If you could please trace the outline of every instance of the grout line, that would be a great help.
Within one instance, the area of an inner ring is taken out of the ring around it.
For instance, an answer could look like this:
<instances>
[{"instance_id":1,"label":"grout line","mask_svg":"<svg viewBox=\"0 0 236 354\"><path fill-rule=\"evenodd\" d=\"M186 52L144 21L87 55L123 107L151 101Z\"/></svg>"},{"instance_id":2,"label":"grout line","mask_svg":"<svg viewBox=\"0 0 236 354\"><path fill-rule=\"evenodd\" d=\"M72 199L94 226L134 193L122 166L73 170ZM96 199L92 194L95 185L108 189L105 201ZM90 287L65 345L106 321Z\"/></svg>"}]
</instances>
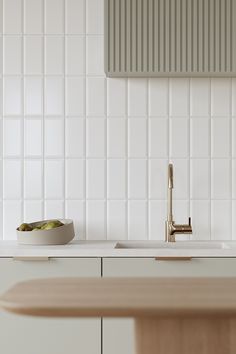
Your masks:
<instances>
[{"instance_id":1,"label":"grout line","mask_svg":"<svg viewBox=\"0 0 236 354\"><path fill-rule=\"evenodd\" d=\"M168 81L167 90L168 99L167 102L168 102L167 109L167 115L168 113L167 120L167 127L168 131L167 144L167 150L168 162L170 162L170 143L171 139L170 134L171 134L170 129L170 104L171 100L170 87L170 78L168 78L167 81Z\"/></svg>"},{"instance_id":2,"label":"grout line","mask_svg":"<svg viewBox=\"0 0 236 354\"><path fill-rule=\"evenodd\" d=\"M230 186L231 204L231 233L231 241L233 238L233 222L234 218L233 213L233 134L232 123L233 99L233 81L231 77L230 82L231 89L230 100L230 129L231 133L229 138L230 140L230 160L231 158L230 166Z\"/></svg>"},{"instance_id":3,"label":"grout line","mask_svg":"<svg viewBox=\"0 0 236 354\"><path fill-rule=\"evenodd\" d=\"M64 49L63 60L64 79L63 82L64 102L63 111L64 115L63 120L63 167L63 194L64 198L63 207L63 217L66 218L66 185L67 181L66 176L66 171L67 165L66 167L65 150L66 128L66 123L65 119L66 113L66 75L65 77L66 71L66 58L67 60L66 51L66 39L65 35L66 31L66 17L67 13L66 11L67 7L66 6L67 0L64 0L63 6L64 6L63 26L64 27L63 42Z\"/></svg>"},{"instance_id":4,"label":"grout line","mask_svg":"<svg viewBox=\"0 0 236 354\"><path fill-rule=\"evenodd\" d=\"M167 102L167 115L168 113L167 120L167 132L168 130L167 139L167 143L166 141L167 147L167 162L170 163L170 104L171 100L170 89L170 78L167 78L167 93L168 97ZM165 200L165 215L167 215L167 202L168 196L166 191L166 196L164 200ZM164 239L165 235L163 232L163 237ZM165 222L165 220L162 221ZM167 178L167 173L166 176ZM167 166L166 167L167 169ZM164 231L164 228L163 229Z\"/></svg>"},{"instance_id":5,"label":"grout line","mask_svg":"<svg viewBox=\"0 0 236 354\"><path fill-rule=\"evenodd\" d=\"M79 155L77 156L67 156L66 155L65 160L74 160L78 159L83 160L104 160L106 156L100 157L88 157L86 158ZM44 158L47 160L54 160L59 161L64 159L63 155L59 155L55 156L51 155L49 155ZM20 159L20 155L3 155L2 160L15 160ZM37 155L26 155L25 158L27 160L41 160L42 158L41 156ZM126 159L129 160L140 160L147 161L148 159L147 157L130 157ZM192 161L197 160L208 160L209 162L209 157L193 157L189 159ZM167 158L163 156L164 157L157 157L149 158L153 161L168 160ZM121 157L108 157L107 160L125 160L125 158ZM231 158L223 157L214 157L214 161L218 159L218 161L227 159L231 160ZM186 157L175 157L174 160L176 161L180 160L178 161L186 160ZM1 156L0 159L1 160Z\"/></svg>"},{"instance_id":6,"label":"grout line","mask_svg":"<svg viewBox=\"0 0 236 354\"><path fill-rule=\"evenodd\" d=\"M22 198L0 198L0 201L22 201ZM24 198L24 200L31 201L42 201L45 199L41 198ZM138 202L142 201L143 202L147 202L148 200L147 198L141 199L135 198L133 198L128 200ZM72 201L85 201L85 198L68 198L65 200ZM105 201L108 199L102 198L89 198L88 201ZM121 201L125 202L127 200L124 198L119 199L117 198L108 198L109 201ZM225 199L219 198L214 198L213 201L221 201L228 202L231 200L228 198L223 198ZM47 198L44 200L51 201L63 201L63 198ZM152 201L166 201L166 199L162 198L153 198L149 200ZM205 202L209 200L207 199L193 198L195 199L191 199L191 201L203 201ZM189 199L181 199L177 198L176 201L185 202L189 201L187 200ZM233 198L233 201L236 201L236 198Z\"/></svg>"},{"instance_id":7,"label":"grout line","mask_svg":"<svg viewBox=\"0 0 236 354\"><path fill-rule=\"evenodd\" d=\"M4 173L3 154L4 150L3 149L4 133L3 135L4 122L5 118L4 117L5 105L4 84L4 80L2 77L1 87L2 91L1 95L2 105L2 113L1 111L2 117L2 126L1 137L2 159L1 163L2 169L2 181L1 179L2 198L3 200L4 194ZM4 234L5 224L4 219L5 214L4 212L5 206L2 199L1 220L2 218L1 235L1 239L4 240ZM5 18L3 14L4 14L4 1L2 1L2 33L3 31L5 26L4 22ZM4 57L3 52L2 55L2 74L4 71ZM2 36L2 52L4 51L4 36Z\"/></svg>"},{"instance_id":8,"label":"grout line","mask_svg":"<svg viewBox=\"0 0 236 354\"><path fill-rule=\"evenodd\" d=\"M128 104L129 84L129 78L127 78L125 88L126 92L125 99L125 113L126 111L125 120L126 125L125 128L125 151L126 149L125 154L126 174L126 179L125 183L126 193L126 239L130 239L129 227L130 213L129 193L129 165L128 160L129 162L128 153L128 146L129 126L129 119Z\"/></svg>"},{"instance_id":9,"label":"grout line","mask_svg":"<svg viewBox=\"0 0 236 354\"><path fill-rule=\"evenodd\" d=\"M108 153L107 144L107 137L108 133L107 128L107 116L108 108L107 106L108 102L107 98L108 86L108 82L106 78L104 84L105 85L105 89L104 98L105 102L104 103L105 108L104 106L106 116L105 121L105 130L104 134L105 140L105 154L106 158L104 162L104 170L105 168L104 175L104 187L106 203L105 204L105 216L106 216L104 221L105 235L106 241L108 238L108 193L108 162L107 157Z\"/></svg>"},{"instance_id":10,"label":"grout line","mask_svg":"<svg viewBox=\"0 0 236 354\"><path fill-rule=\"evenodd\" d=\"M41 139L42 147L41 145L42 153L42 190L43 202L41 206L42 210L41 209L42 214L42 218L45 219L45 214L46 216L45 209L45 203L46 199L45 192L45 152L44 143L45 139L44 135L45 129L45 88L46 86L45 73L46 58L45 47L46 43L45 38L46 26L46 22L45 15L46 17L45 8L46 8L45 1L47 0L43 0L42 3L42 14L43 12L42 21L43 36L42 41L42 70L43 74L42 89L42 111L43 113L41 121L41 129L42 135Z\"/></svg>"},{"instance_id":11,"label":"grout line","mask_svg":"<svg viewBox=\"0 0 236 354\"><path fill-rule=\"evenodd\" d=\"M21 68L22 75L21 82L21 102L22 106L21 111L22 114L21 121L21 170L22 168L21 175L21 199L22 197L21 206L21 221L23 222L25 219L25 208L24 197L25 191L24 193L25 172L24 151L24 118L25 114L26 96L26 89L24 73L24 40L23 35L22 36L21 34L21 61L22 59ZM23 0L22 3L21 22L22 20L21 27L22 35L24 33L24 18L25 0Z\"/></svg>"},{"instance_id":12,"label":"grout line","mask_svg":"<svg viewBox=\"0 0 236 354\"><path fill-rule=\"evenodd\" d=\"M88 236L87 233L88 227L87 222L88 210L87 185L87 166L88 168L87 159L87 1L84 0L84 7L83 5L84 11L84 69L84 77L85 75L84 84L84 112L85 116L84 123L84 156L85 160L84 167L84 184L85 204L83 205L84 211L84 218L83 222L84 222L83 232L84 234L82 238L86 240Z\"/></svg>"},{"instance_id":13,"label":"grout line","mask_svg":"<svg viewBox=\"0 0 236 354\"><path fill-rule=\"evenodd\" d=\"M104 334L103 332L104 328L103 321L103 317L101 317L101 338L100 336L101 340L101 345L100 350L101 350L100 354L102 354L104 350L103 351L104 343L103 345L104 339L103 341ZM104 270L103 259L101 256L100 260L101 264L101 278L103 278L104 274Z\"/></svg>"},{"instance_id":14,"label":"grout line","mask_svg":"<svg viewBox=\"0 0 236 354\"><path fill-rule=\"evenodd\" d=\"M209 226L210 236L210 240L212 240L212 106L211 108L212 100L211 96L212 92L212 81L210 77L209 80L209 89L208 87L209 93L209 106L208 108L210 117L209 122L209 157L210 155L209 164L209 182L208 180L209 186L210 197L209 204Z\"/></svg>"},{"instance_id":15,"label":"grout line","mask_svg":"<svg viewBox=\"0 0 236 354\"><path fill-rule=\"evenodd\" d=\"M168 120L168 118L173 118L177 120L182 119L187 119L190 117L188 116L152 116L150 115L150 118L157 120L164 119ZM49 119L61 119L65 116L64 115L56 114L46 115L45 113L46 118ZM3 114L3 116L9 119L16 119L21 117L21 115L19 114ZM127 118L131 120L144 119L148 119L149 117L148 115L144 115L140 116L130 116ZM84 118L84 115L66 115L66 119L71 119ZM30 115L26 115L25 117L26 119L30 119L34 118L36 119L40 119L41 115L41 114L35 115L37 114L34 114ZM104 119L107 117L104 115L100 116L96 115L89 115L91 116L87 116L91 119ZM189 118L192 119L206 119L210 117L208 116L193 116ZM26 76L32 77L32 76L36 77L42 76L41 78L47 77L50 75L24 75L24 77L28 77ZM216 116L216 118L225 119L229 119L230 121L230 116L221 115L223 116ZM111 119L123 118L123 116L119 115L115 116L109 116L110 120ZM22 76L17 75L13 75L9 77L19 78ZM233 117L231 118L236 120L236 116L231 116ZM7 78L10 76L8 75L3 76ZM58 78L61 75L57 75ZM63 76L59 78L63 79Z\"/></svg>"},{"instance_id":16,"label":"grout line","mask_svg":"<svg viewBox=\"0 0 236 354\"><path fill-rule=\"evenodd\" d=\"M97 74L76 74L50 73L46 73L45 75L41 73L26 73L25 75L18 73L13 74L9 73L3 74L5 73L1 74L0 73L0 78L5 77L15 77L19 78L24 76L25 77L32 77L32 76L36 77L40 77L44 76L52 78L59 78L63 79L64 77L73 78L83 78L87 77L92 78L96 78L105 79L106 77L105 75ZM40 38L46 38L50 37L47 35L43 35L45 36L40 36Z\"/></svg>"},{"instance_id":17,"label":"grout line","mask_svg":"<svg viewBox=\"0 0 236 354\"><path fill-rule=\"evenodd\" d=\"M147 235L147 239L150 240L150 213L149 196L150 176L150 172L149 168L150 168L149 149L149 119L150 109L149 103L150 91L150 80L148 77L147 82L147 94L146 98L147 102L147 113L148 117L145 122L146 122L146 156L147 160L146 167L146 186L147 200L146 213Z\"/></svg>"},{"instance_id":18,"label":"grout line","mask_svg":"<svg viewBox=\"0 0 236 354\"><path fill-rule=\"evenodd\" d=\"M31 36L35 37L40 36L44 34L43 31L41 34L40 32L36 33L32 33L28 32L30 33L3 33L0 35L7 37L11 37L20 36L24 37ZM75 33L65 33L65 37L75 37L79 36L83 37L84 35L83 33L77 32ZM101 33L86 33L86 36L91 37L91 36L94 37L94 36L98 37L102 37L105 35ZM64 33L62 32L60 33L47 33L46 35L50 37L64 36Z\"/></svg>"},{"instance_id":19,"label":"grout line","mask_svg":"<svg viewBox=\"0 0 236 354\"><path fill-rule=\"evenodd\" d=\"M234 193L233 193L236 187L234 186L236 167L236 161L235 156L234 145L236 146L234 139L236 139L234 135L235 127L236 123L234 118L233 117L233 87L234 87L233 83L233 79L231 79L231 173L231 187L232 185L231 194L231 209L232 207L231 214L231 224L232 230L231 235L232 233L231 239L234 240L233 233L235 230L235 226L236 224L234 219L235 217L234 213L235 203L235 198Z\"/></svg>"},{"instance_id":20,"label":"grout line","mask_svg":"<svg viewBox=\"0 0 236 354\"><path fill-rule=\"evenodd\" d=\"M188 207L187 205L188 212L188 216L186 217L191 217L192 210L191 201L190 203L191 189L191 182L192 184L191 175L190 154L190 142L191 130L190 125L191 107L191 84L192 80L190 77L188 80L188 116L189 114L187 121L188 126L187 127L188 134L187 138L187 142L188 156L186 160L187 160L188 168ZM192 233L188 238L189 240L193 238Z\"/></svg>"}]
</instances>

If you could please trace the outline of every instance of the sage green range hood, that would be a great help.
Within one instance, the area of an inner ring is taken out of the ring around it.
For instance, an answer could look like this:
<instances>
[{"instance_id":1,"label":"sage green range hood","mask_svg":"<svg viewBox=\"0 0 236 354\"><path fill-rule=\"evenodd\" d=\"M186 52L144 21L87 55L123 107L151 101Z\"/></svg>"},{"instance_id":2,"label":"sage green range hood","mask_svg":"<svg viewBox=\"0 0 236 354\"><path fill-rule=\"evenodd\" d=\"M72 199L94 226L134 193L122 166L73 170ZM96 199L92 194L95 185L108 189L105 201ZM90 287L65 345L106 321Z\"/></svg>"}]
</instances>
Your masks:
<instances>
[{"instance_id":1,"label":"sage green range hood","mask_svg":"<svg viewBox=\"0 0 236 354\"><path fill-rule=\"evenodd\" d=\"M223 77L236 76L236 0L105 0L105 71L108 77L163 77L170 76L185 77L189 76L194 77Z\"/></svg>"}]
</instances>

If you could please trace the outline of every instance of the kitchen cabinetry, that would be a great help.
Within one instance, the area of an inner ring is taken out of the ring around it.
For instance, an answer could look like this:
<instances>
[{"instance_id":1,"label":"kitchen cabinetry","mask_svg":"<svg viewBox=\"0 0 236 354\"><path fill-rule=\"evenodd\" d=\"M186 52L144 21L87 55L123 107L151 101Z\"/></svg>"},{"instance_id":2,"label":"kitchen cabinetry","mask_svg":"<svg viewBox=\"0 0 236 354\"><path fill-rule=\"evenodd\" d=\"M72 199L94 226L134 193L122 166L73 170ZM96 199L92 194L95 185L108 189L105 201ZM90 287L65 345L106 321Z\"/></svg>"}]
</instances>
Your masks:
<instances>
[{"instance_id":1,"label":"kitchen cabinetry","mask_svg":"<svg viewBox=\"0 0 236 354\"><path fill-rule=\"evenodd\" d=\"M134 324L132 319L102 319L76 319L49 319L24 317L6 313L0 311L0 353L9 354L63 354L67 353L74 354L134 354L135 345L134 340ZM38 258L34 256L26 260L14 259L10 257L0 259L0 294L17 282L30 279L50 277L123 277L193 277L197 276L204 277L211 276L236 277L236 258L195 258L178 261L170 260L157 260L152 257L147 258L111 257L104 258L92 257L66 257Z\"/></svg>"},{"instance_id":2,"label":"kitchen cabinetry","mask_svg":"<svg viewBox=\"0 0 236 354\"><path fill-rule=\"evenodd\" d=\"M177 261L173 260L157 260L154 258L105 258L103 261L103 276L106 277L185 277L207 277L209 276L236 277L236 258L195 258L188 260ZM131 319L123 319L119 320L115 319L103 319L103 354L135 354L134 321Z\"/></svg>"},{"instance_id":3,"label":"kitchen cabinetry","mask_svg":"<svg viewBox=\"0 0 236 354\"><path fill-rule=\"evenodd\" d=\"M101 319L49 319L24 317L2 312L0 314L0 353L5 354L66 354L64 353L76 354L80 353L87 354L101 354ZM3 293L8 288L17 282L30 279L50 277L101 277L101 258L39 258L35 257L34 260L15 260L12 258L0 258L0 293Z\"/></svg>"}]
</instances>

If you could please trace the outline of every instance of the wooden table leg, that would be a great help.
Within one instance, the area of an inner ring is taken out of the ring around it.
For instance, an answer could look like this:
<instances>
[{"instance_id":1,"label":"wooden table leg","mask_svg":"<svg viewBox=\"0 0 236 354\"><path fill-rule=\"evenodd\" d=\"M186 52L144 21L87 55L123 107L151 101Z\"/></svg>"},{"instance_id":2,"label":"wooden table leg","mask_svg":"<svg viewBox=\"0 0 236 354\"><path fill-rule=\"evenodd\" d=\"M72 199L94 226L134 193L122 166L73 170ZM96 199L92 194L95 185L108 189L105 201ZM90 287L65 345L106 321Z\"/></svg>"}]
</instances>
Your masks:
<instances>
[{"instance_id":1,"label":"wooden table leg","mask_svg":"<svg viewBox=\"0 0 236 354\"><path fill-rule=\"evenodd\" d=\"M135 320L136 340L136 350L137 354L236 354L236 319L225 318L176 318L170 319L140 318Z\"/></svg>"}]
</instances>

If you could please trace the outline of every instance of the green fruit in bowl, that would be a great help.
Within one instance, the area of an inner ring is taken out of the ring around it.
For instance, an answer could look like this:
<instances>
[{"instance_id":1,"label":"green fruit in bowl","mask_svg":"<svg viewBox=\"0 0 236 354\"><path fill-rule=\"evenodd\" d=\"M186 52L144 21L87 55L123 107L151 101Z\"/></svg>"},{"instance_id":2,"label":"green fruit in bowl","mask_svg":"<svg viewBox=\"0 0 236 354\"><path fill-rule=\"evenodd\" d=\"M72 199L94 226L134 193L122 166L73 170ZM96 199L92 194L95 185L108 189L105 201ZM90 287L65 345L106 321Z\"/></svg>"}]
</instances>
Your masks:
<instances>
[{"instance_id":1,"label":"green fruit in bowl","mask_svg":"<svg viewBox=\"0 0 236 354\"><path fill-rule=\"evenodd\" d=\"M47 223L45 223L41 224L40 226L38 226L40 230L44 230L47 225Z\"/></svg>"},{"instance_id":2,"label":"green fruit in bowl","mask_svg":"<svg viewBox=\"0 0 236 354\"><path fill-rule=\"evenodd\" d=\"M49 221L43 229L46 230L48 230L56 228L61 226L63 225L65 225L58 220L51 220L53 221Z\"/></svg>"},{"instance_id":3,"label":"green fruit in bowl","mask_svg":"<svg viewBox=\"0 0 236 354\"><path fill-rule=\"evenodd\" d=\"M32 231L33 229L29 224L25 223L24 223L20 225L18 229L20 231Z\"/></svg>"},{"instance_id":4,"label":"green fruit in bowl","mask_svg":"<svg viewBox=\"0 0 236 354\"><path fill-rule=\"evenodd\" d=\"M40 225L33 227L29 224L25 223L21 224L18 228L19 231L33 231L44 230L48 230L56 228L64 225L63 223L58 220L51 220L47 222L44 222Z\"/></svg>"}]
</instances>

